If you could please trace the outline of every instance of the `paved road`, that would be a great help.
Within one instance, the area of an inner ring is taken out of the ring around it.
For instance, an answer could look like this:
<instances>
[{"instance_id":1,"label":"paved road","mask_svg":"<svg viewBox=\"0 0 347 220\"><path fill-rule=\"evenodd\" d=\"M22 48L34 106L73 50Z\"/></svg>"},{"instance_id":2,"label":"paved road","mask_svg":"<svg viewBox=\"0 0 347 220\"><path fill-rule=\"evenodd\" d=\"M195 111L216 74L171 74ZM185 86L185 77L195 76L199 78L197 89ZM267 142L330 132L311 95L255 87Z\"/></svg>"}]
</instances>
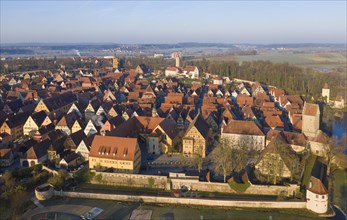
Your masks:
<instances>
[{"instance_id":1,"label":"paved road","mask_svg":"<svg viewBox=\"0 0 347 220\"><path fill-rule=\"evenodd\" d=\"M58 212L63 213L80 216L87 212L88 211L93 207L82 205L58 205L54 206L51 206L43 208L37 208L28 211L20 218L24 220L29 220L34 216L38 214L50 212Z\"/></svg>"},{"instance_id":2,"label":"paved road","mask_svg":"<svg viewBox=\"0 0 347 220\"><path fill-rule=\"evenodd\" d=\"M333 218L330 219L337 220L346 220L346 216L343 212L342 210L335 206L334 205L334 210L336 214Z\"/></svg>"}]
</instances>

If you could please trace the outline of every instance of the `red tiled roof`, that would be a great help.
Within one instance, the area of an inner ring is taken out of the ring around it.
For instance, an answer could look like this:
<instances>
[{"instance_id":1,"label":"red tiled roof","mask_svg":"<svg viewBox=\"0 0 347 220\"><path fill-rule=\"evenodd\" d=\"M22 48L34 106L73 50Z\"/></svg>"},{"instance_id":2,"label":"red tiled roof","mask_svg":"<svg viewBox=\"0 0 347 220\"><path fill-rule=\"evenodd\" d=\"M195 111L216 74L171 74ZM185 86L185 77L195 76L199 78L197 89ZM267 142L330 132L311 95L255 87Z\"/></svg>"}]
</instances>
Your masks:
<instances>
[{"instance_id":1,"label":"red tiled roof","mask_svg":"<svg viewBox=\"0 0 347 220\"><path fill-rule=\"evenodd\" d=\"M319 106L317 104L305 103L303 110L303 114L305 115L316 116L316 115L319 111Z\"/></svg>"},{"instance_id":2,"label":"red tiled roof","mask_svg":"<svg viewBox=\"0 0 347 220\"><path fill-rule=\"evenodd\" d=\"M321 181L321 180L312 176L310 178L310 184L308 190L316 194L323 195L329 194L328 193L328 192L326 188Z\"/></svg>"},{"instance_id":3,"label":"red tiled roof","mask_svg":"<svg viewBox=\"0 0 347 220\"><path fill-rule=\"evenodd\" d=\"M231 121L228 125L224 127L223 132L224 133L236 134L253 135L264 135L264 134L261 130L255 123L254 121L238 121L234 120L236 121Z\"/></svg>"},{"instance_id":4,"label":"red tiled roof","mask_svg":"<svg viewBox=\"0 0 347 220\"><path fill-rule=\"evenodd\" d=\"M134 161L137 143L137 139L135 138L128 138L109 136L104 136L96 135L93 140L91 147L90 153L90 157L105 158L117 160L123 160Z\"/></svg>"}]
</instances>

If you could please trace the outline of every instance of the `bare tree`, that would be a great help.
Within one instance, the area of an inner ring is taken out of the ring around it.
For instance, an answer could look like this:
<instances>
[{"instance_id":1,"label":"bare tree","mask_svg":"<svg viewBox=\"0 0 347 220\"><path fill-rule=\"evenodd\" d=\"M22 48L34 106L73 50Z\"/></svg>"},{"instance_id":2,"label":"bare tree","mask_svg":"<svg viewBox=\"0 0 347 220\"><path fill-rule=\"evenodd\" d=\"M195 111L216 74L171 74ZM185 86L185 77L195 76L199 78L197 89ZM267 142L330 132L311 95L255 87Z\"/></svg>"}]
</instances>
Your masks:
<instances>
[{"instance_id":1,"label":"bare tree","mask_svg":"<svg viewBox=\"0 0 347 220\"><path fill-rule=\"evenodd\" d=\"M240 139L233 147L232 154L232 158L234 166L233 171L238 172L239 172L245 168L252 158L253 160L255 155L253 148L247 142L245 139Z\"/></svg>"},{"instance_id":2,"label":"bare tree","mask_svg":"<svg viewBox=\"0 0 347 220\"><path fill-rule=\"evenodd\" d=\"M343 141L342 144L339 144L336 139L333 138L326 135L324 135L323 141L323 145L325 153L325 157L327 168L327 175L330 176L330 175L335 169L333 169L333 165L338 165L339 163L339 157L344 154L343 153L343 152L346 147L347 146L343 146ZM335 167L337 170L338 166L335 166Z\"/></svg>"},{"instance_id":3,"label":"bare tree","mask_svg":"<svg viewBox=\"0 0 347 220\"><path fill-rule=\"evenodd\" d=\"M194 158L193 162L194 164L197 168L199 173L201 172L203 165L203 159L202 154L203 148L201 146L197 146L194 150Z\"/></svg>"},{"instance_id":4,"label":"bare tree","mask_svg":"<svg viewBox=\"0 0 347 220\"><path fill-rule=\"evenodd\" d=\"M234 162L233 158L232 147L231 148L229 139L222 138L220 144L214 150L212 156L213 166L214 172L218 175L223 175L224 179L224 182L226 182L226 176L232 171L235 166L233 163Z\"/></svg>"}]
</instances>

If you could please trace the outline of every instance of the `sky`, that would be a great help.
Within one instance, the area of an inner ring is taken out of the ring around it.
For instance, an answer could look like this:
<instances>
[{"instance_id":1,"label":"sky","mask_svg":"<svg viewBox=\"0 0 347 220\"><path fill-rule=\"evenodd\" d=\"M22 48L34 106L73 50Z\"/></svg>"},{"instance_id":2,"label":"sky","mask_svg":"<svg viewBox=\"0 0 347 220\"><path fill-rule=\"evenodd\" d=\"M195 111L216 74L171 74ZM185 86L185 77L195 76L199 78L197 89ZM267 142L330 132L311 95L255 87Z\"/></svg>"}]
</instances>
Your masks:
<instances>
[{"instance_id":1,"label":"sky","mask_svg":"<svg viewBox=\"0 0 347 220\"><path fill-rule=\"evenodd\" d=\"M244 43L264 44L281 43L346 43L347 1L274 1L270 0L266 1L88 1L84 0L74 1L39 1L1 0L0 43L124 43L167 43L190 42L231 43L237 44Z\"/></svg>"}]
</instances>

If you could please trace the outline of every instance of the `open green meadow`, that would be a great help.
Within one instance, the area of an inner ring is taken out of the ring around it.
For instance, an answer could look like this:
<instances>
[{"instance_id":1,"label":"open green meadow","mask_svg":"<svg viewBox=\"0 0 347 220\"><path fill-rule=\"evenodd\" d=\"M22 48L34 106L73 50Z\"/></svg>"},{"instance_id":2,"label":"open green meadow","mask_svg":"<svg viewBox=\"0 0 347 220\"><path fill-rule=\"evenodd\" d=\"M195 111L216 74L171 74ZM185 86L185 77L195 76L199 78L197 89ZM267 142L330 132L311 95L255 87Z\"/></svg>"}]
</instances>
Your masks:
<instances>
[{"instance_id":1,"label":"open green meadow","mask_svg":"<svg viewBox=\"0 0 347 220\"><path fill-rule=\"evenodd\" d=\"M302 67L307 67L316 69L322 71L327 71L333 69L339 68L346 69L347 65L347 60L346 56L342 53L333 52L317 53L283 53L261 52L256 55L249 55L239 56L233 55L221 56L217 56L206 58L212 60L217 60L224 61L233 60L242 62L245 61L256 61L263 60L261 61L280 62L287 62L290 64L296 65Z\"/></svg>"}]
</instances>

